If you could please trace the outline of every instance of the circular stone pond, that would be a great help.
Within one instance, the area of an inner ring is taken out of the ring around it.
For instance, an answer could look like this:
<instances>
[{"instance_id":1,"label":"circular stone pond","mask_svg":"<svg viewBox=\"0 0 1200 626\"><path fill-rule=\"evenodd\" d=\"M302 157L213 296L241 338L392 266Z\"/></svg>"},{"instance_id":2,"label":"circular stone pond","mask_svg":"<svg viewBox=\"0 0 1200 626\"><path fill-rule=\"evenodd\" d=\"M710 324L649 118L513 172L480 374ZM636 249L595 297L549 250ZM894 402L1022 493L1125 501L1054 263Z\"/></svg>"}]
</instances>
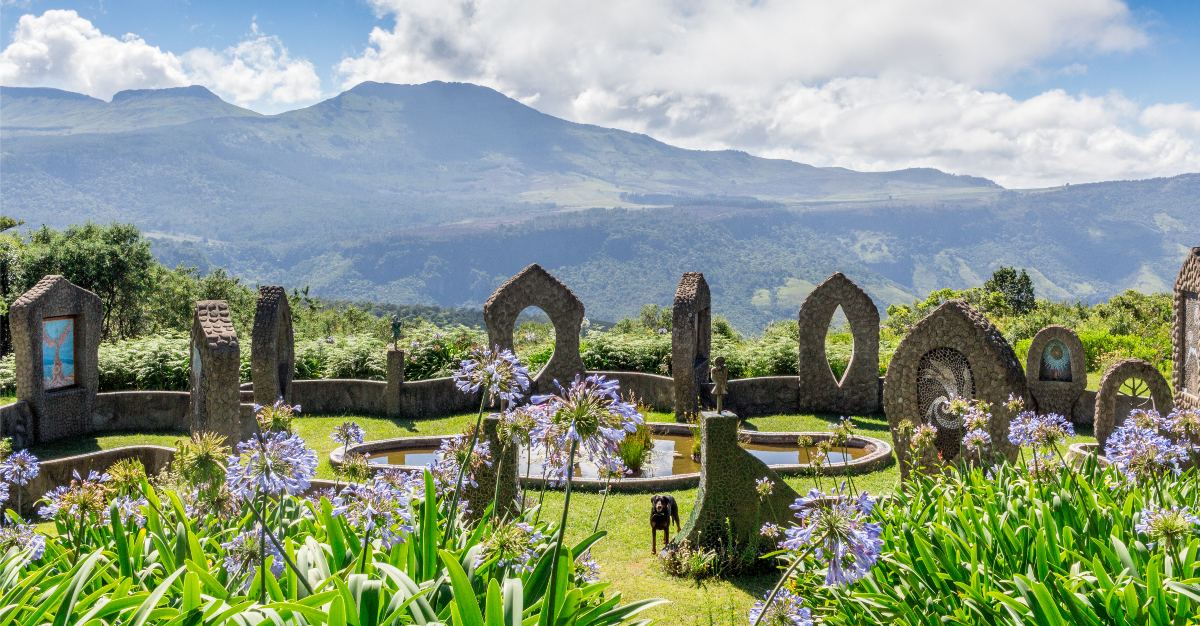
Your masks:
<instances>
[{"instance_id":1,"label":"circular stone pond","mask_svg":"<svg viewBox=\"0 0 1200 626\"><path fill-rule=\"evenodd\" d=\"M761 432L739 431L740 446L781 474L820 473L826 474L859 473L874 471L890 463L891 447L880 439L853 436L846 446L834 448L826 454L825 463L818 467L812 466L812 459L820 453L815 444L831 437L829 432ZM640 491L694 487L700 482L700 463L690 455L693 448L693 425L672 423L647 423L652 435L653 449L640 471L610 484L613 491ZM403 469L418 470L439 459L438 448L448 436L418 436L366 442L349 448L349 452L367 454L369 463L376 469ZM521 472L520 481L527 486L540 486L542 482L542 456L536 453L528 456L521 450L519 458ZM602 488L606 485L594 464L585 461L576 464L572 486L581 488ZM330 453L330 462L336 466L342 462L345 450L339 448ZM801 435L813 439L814 446L801 447L796 442Z\"/></svg>"}]
</instances>

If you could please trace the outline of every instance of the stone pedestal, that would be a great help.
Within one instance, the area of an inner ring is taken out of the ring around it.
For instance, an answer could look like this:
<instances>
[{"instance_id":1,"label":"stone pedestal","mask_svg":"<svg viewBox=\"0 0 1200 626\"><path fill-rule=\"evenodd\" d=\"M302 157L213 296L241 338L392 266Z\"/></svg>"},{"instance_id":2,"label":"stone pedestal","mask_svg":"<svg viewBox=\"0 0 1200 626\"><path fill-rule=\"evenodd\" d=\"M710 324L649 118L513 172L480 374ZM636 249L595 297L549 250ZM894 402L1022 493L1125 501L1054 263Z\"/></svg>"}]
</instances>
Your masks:
<instances>
[{"instance_id":1,"label":"stone pedestal","mask_svg":"<svg viewBox=\"0 0 1200 626\"><path fill-rule=\"evenodd\" d=\"M485 418L480 437L481 441L487 441L493 458L492 466L477 472L475 476L477 487L464 486L464 497L471 505L471 519L478 520L496 493L496 480L501 482L495 506L494 517L498 518L506 515L511 519L517 514L518 478L519 455L517 445L511 444L506 447L502 446L498 432L499 418L494 415Z\"/></svg>"},{"instance_id":2,"label":"stone pedestal","mask_svg":"<svg viewBox=\"0 0 1200 626\"><path fill-rule=\"evenodd\" d=\"M387 353L387 366L386 379L387 383L386 396L386 409L388 417L399 417L401 413L401 396L404 379L405 352L392 346Z\"/></svg>"},{"instance_id":3,"label":"stone pedestal","mask_svg":"<svg viewBox=\"0 0 1200 626\"><path fill-rule=\"evenodd\" d=\"M790 515L789 507L799 495L764 463L738 445L739 416L726 410L721 413L706 411L701 413L699 427L702 434L701 453L701 476L695 504L690 517L672 543L685 539L693 546L713 548L725 543L730 536L741 545L757 545L762 552L773 549L772 543L759 535L762 525L768 522L784 525ZM771 481L774 493L764 500L759 498L755 482L764 477Z\"/></svg>"}]
</instances>

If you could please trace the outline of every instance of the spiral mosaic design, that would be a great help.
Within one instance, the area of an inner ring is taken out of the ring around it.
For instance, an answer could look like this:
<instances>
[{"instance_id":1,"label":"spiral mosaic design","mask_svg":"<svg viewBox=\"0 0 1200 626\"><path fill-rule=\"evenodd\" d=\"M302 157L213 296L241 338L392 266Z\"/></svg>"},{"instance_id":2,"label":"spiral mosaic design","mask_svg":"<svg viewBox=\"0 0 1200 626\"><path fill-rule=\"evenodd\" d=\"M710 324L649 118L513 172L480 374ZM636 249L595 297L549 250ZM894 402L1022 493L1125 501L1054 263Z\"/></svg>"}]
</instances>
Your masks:
<instances>
[{"instance_id":1,"label":"spiral mosaic design","mask_svg":"<svg viewBox=\"0 0 1200 626\"><path fill-rule=\"evenodd\" d=\"M1071 354L1069 349L1061 340L1053 339L1046 343L1041 356L1041 363L1039 373L1039 379L1043 381L1072 382L1071 359Z\"/></svg>"},{"instance_id":2,"label":"spiral mosaic design","mask_svg":"<svg viewBox=\"0 0 1200 626\"><path fill-rule=\"evenodd\" d=\"M968 360L962 353L951 348L937 348L927 353L922 357L918 367L918 402L923 411L923 421L934 425L938 430L936 442L939 450L946 456L956 455L963 427L961 419L947 411L950 400L961 398L973 398L975 393L975 383Z\"/></svg>"}]
</instances>

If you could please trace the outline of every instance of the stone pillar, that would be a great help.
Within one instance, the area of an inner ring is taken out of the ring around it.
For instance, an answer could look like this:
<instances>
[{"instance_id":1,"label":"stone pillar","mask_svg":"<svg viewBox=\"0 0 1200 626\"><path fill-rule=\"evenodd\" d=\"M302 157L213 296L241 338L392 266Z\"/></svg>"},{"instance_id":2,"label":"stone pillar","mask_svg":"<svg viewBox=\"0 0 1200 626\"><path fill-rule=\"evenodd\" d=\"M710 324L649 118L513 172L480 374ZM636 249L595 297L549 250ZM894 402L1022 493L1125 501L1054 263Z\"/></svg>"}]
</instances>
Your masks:
<instances>
[{"instance_id":1,"label":"stone pillar","mask_svg":"<svg viewBox=\"0 0 1200 626\"><path fill-rule=\"evenodd\" d=\"M759 535L762 525L768 522L785 524L791 513L789 507L799 496L775 471L738 445L738 416L728 411L720 413L708 411L701 413L698 430L701 434L701 475L695 505L689 518L672 542L676 545L683 537L693 546L714 547L725 542L729 534L742 545L757 544L761 552L774 549L773 544ZM755 482L764 476L773 484L773 493L765 502L758 498Z\"/></svg>"},{"instance_id":2,"label":"stone pillar","mask_svg":"<svg viewBox=\"0 0 1200 626\"><path fill-rule=\"evenodd\" d=\"M471 518L475 520L479 519L487 505L493 501L497 479L501 482L494 517L508 515L511 520L518 512L518 469L519 459L517 446L511 444L506 447L501 444L498 431L499 417L494 414L485 418L482 428L481 441L487 441L493 458L492 466L476 473L475 477L478 487L464 487L464 497L471 505Z\"/></svg>"},{"instance_id":3,"label":"stone pillar","mask_svg":"<svg viewBox=\"0 0 1200 626\"><path fill-rule=\"evenodd\" d=\"M240 351L238 339L227 302L218 300L196 302L191 337L191 393L189 410L191 432L206 431L225 435L232 445L244 436L241 412L239 386Z\"/></svg>"},{"instance_id":4,"label":"stone pillar","mask_svg":"<svg viewBox=\"0 0 1200 626\"><path fill-rule=\"evenodd\" d=\"M102 307L97 295L73 284L62 276L48 275L15 301L10 308L10 321L14 345L17 397L28 404L32 420L32 432L16 432L12 433L16 446L22 447L31 443L81 435L91 430L98 388L98 352L102 322Z\"/></svg>"},{"instance_id":5,"label":"stone pillar","mask_svg":"<svg viewBox=\"0 0 1200 626\"><path fill-rule=\"evenodd\" d=\"M387 353L387 370L386 409L388 417L399 417L401 413L401 397L404 380L405 352L392 346Z\"/></svg>"},{"instance_id":6,"label":"stone pillar","mask_svg":"<svg viewBox=\"0 0 1200 626\"><path fill-rule=\"evenodd\" d=\"M295 368L294 345L294 333L287 292L281 286L260 286L252 331L251 360L254 402L261 405L270 405L280 398L290 401L290 390Z\"/></svg>"},{"instance_id":7,"label":"stone pillar","mask_svg":"<svg viewBox=\"0 0 1200 626\"><path fill-rule=\"evenodd\" d=\"M702 273L689 272L684 274L677 288L672 308L672 339L671 372L673 380L674 406L677 422L694 421L701 405L712 399L708 388L711 346L711 301L710 290Z\"/></svg>"},{"instance_id":8,"label":"stone pillar","mask_svg":"<svg viewBox=\"0 0 1200 626\"><path fill-rule=\"evenodd\" d=\"M1200 409L1200 246L1191 249L1180 269L1174 288L1173 312L1173 370L1175 402L1180 408Z\"/></svg>"}]
</instances>

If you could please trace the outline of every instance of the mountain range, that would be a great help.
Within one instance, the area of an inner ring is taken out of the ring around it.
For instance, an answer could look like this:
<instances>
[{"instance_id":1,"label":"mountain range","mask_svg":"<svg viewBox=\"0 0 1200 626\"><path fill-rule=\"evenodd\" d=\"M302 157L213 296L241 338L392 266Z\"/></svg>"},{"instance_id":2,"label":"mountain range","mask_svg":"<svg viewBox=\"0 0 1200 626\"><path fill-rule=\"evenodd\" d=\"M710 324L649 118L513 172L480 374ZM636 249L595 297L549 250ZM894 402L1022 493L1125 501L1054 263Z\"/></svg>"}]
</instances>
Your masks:
<instances>
[{"instance_id":1,"label":"mountain range","mask_svg":"<svg viewBox=\"0 0 1200 626\"><path fill-rule=\"evenodd\" d=\"M119 92L110 102L50 88L0 88L0 211L34 225L62 226L87 220L134 222L150 236L163 262L226 267L251 282L277 282L332 297L449 306L479 306L495 286L528 262L539 262L569 283L599 320L634 313L643 303L669 303L680 272L704 270L713 288L715 309L749 331L779 317L791 317L807 291L832 271L845 271L882 304L911 300L933 288L977 285L1001 264L1029 268L1041 296L1092 301L1126 288L1166 290L1187 246L1200 242L1200 175L1011 191L985 179L922 168L865 173L757 157L742 152L683 150L644 135L556 119L486 87L436 82L418 85L364 83L312 107L266 116L227 103L202 87Z\"/></svg>"}]
</instances>

